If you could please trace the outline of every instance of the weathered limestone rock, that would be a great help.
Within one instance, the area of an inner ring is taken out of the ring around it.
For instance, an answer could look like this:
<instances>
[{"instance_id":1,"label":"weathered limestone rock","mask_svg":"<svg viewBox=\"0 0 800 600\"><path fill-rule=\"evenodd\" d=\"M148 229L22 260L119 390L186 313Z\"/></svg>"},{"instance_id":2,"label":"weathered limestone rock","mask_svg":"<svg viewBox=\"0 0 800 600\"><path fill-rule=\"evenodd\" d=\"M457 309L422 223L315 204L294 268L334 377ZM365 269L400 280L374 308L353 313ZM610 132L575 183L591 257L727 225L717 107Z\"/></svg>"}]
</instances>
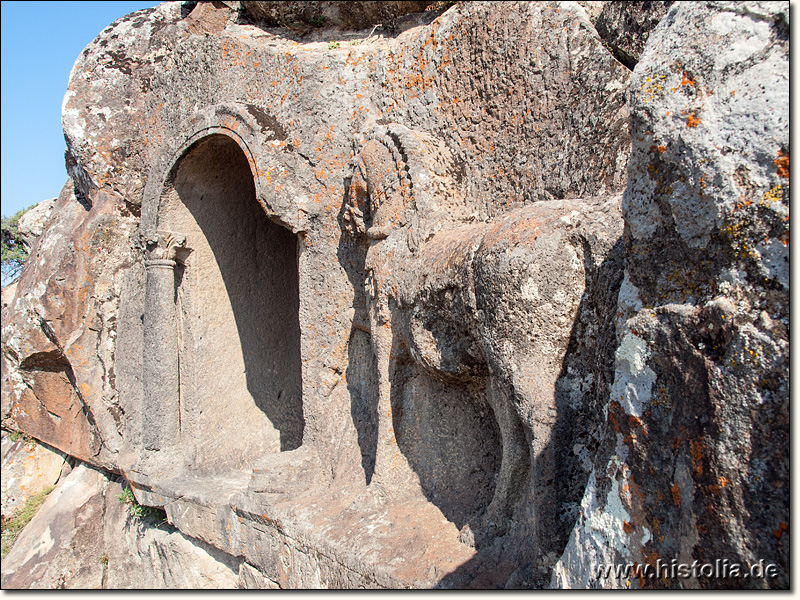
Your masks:
<instances>
[{"instance_id":1,"label":"weathered limestone rock","mask_svg":"<svg viewBox=\"0 0 800 600\"><path fill-rule=\"evenodd\" d=\"M667 13L672 1L651 0L639 1L613 0L604 3L601 10L592 20L600 36L617 59L632 70L639 60L650 33Z\"/></svg>"},{"instance_id":2,"label":"weathered limestone rock","mask_svg":"<svg viewBox=\"0 0 800 600\"><path fill-rule=\"evenodd\" d=\"M578 4L585 9L592 23L594 24L602 11L604 6L608 3L608 0L578 0Z\"/></svg>"},{"instance_id":3,"label":"weathered limestone rock","mask_svg":"<svg viewBox=\"0 0 800 600\"><path fill-rule=\"evenodd\" d=\"M97 574L97 582L92 587L100 587L100 572L102 568L99 558L101 553L87 552L86 541L98 539L97 525L102 514L101 482L103 478L100 473L81 465L75 468L70 474L48 497L37 514L18 537L17 541L3 562L2 584L4 588L44 588L73 587L73 578L78 577L75 587L81 587L87 583L87 573L80 573L80 568L67 572L68 562L63 555L68 553L77 536L80 541L77 546L84 558L95 558L87 562L88 570Z\"/></svg>"},{"instance_id":4,"label":"weathered limestone rock","mask_svg":"<svg viewBox=\"0 0 800 600\"><path fill-rule=\"evenodd\" d=\"M206 584L260 587L497 587L591 586L600 561L766 557L786 572L786 442L765 444L762 431L787 432L788 338L788 105L788 9L750 4L675 5L653 33L633 76L607 49L584 8L574 2L459 3L447 10L403 15L393 33L374 25L426 3L371 4L351 9L333 3L168 3L124 17L105 29L76 61L62 110L71 178L3 317L3 421L89 463L125 474L142 504L164 508L171 525L214 557ZM324 36L279 26L294 18L312 27L328 15ZM152 575L153 586L191 580ZM153 546L137 541L133 565ZM625 41L639 49L645 28ZM676 579L670 586L707 584Z\"/></svg>"},{"instance_id":5,"label":"weathered limestone rock","mask_svg":"<svg viewBox=\"0 0 800 600\"><path fill-rule=\"evenodd\" d=\"M4 589L128 589L132 588L165 589L230 588L239 587L239 561L151 519L129 516L127 505L118 499L123 487L101 472L80 464L50 494L39 512L23 531L3 562L2 584Z\"/></svg>"},{"instance_id":6,"label":"weathered limestone rock","mask_svg":"<svg viewBox=\"0 0 800 600\"><path fill-rule=\"evenodd\" d=\"M93 206L87 207L77 201L69 182L64 188L53 210L56 215L35 247L18 282L16 293L5 310L3 322L3 357L2 420L5 428L24 431L71 456L113 469L124 433L124 408L119 405L114 359L116 330L122 284L120 269L133 264L131 238L136 220L110 195L100 192L93 197Z\"/></svg>"},{"instance_id":7,"label":"weathered limestone rock","mask_svg":"<svg viewBox=\"0 0 800 600\"><path fill-rule=\"evenodd\" d=\"M1 437L2 449L0 455L0 463L2 470L2 515L6 519L16 510L24 505L27 499L58 482L63 470L69 469L65 455L35 442L23 439L13 440L9 432L3 431Z\"/></svg>"},{"instance_id":8,"label":"weathered limestone rock","mask_svg":"<svg viewBox=\"0 0 800 600\"><path fill-rule=\"evenodd\" d=\"M34 243L42 234L45 228L52 217L53 211L57 198L42 201L22 215L19 221L19 232L22 238L23 244L27 251L30 252Z\"/></svg>"},{"instance_id":9,"label":"weathered limestone rock","mask_svg":"<svg viewBox=\"0 0 800 600\"><path fill-rule=\"evenodd\" d=\"M398 17L410 13L421 12L434 2L428 0L421 1L395 1L387 2L369 1L356 3L336 1L288 2L244 1L240 3L248 18L261 25L268 27L295 27L305 25L306 29L316 27L337 27L342 29L361 30L380 24L390 27Z\"/></svg>"},{"instance_id":10,"label":"weathered limestone rock","mask_svg":"<svg viewBox=\"0 0 800 600\"><path fill-rule=\"evenodd\" d=\"M6 310L10 305L13 300L14 295L16 291L16 280L2 288L2 307L3 315L5 318Z\"/></svg>"},{"instance_id":11,"label":"weathered limestone rock","mask_svg":"<svg viewBox=\"0 0 800 600\"><path fill-rule=\"evenodd\" d=\"M606 409L610 429L586 490L578 522L552 582L558 587L626 587L625 580L597 580L598 565L631 561L642 564L726 560L746 567L762 561L776 566L775 576L763 578L633 578L630 584L652 587L788 587L789 307L789 170L788 3L676 3L652 35L631 84L633 151L623 206L626 222L625 277L619 298L615 379Z\"/></svg>"},{"instance_id":12,"label":"weathered limestone rock","mask_svg":"<svg viewBox=\"0 0 800 600\"><path fill-rule=\"evenodd\" d=\"M566 10L530 5L493 7L490 18L505 24L553 19L560 27L534 29L530 24L505 32L511 40L540 36L534 75L515 87L530 105L512 130L505 124L517 105L506 93L512 80L472 96L459 92L485 76L456 75L447 64L468 65L463 23L474 24L480 33L473 44L488 51L487 70L502 56L493 47L500 39L486 23L488 7L471 5L449 11L430 26L410 30L395 41L383 38L339 52L312 45L304 49L248 26L232 24L216 35L192 33L174 5L166 5L119 20L79 59L65 101L64 124L70 150L70 164L79 198L88 206L135 219L146 179L152 182L156 196L162 195L160 173L166 176L200 131L229 133L257 154L247 158L256 175L256 194L274 220L292 228L301 243L300 286L308 295L300 310L307 356L303 403L315 405L319 383L344 372L349 331L346 321L319 336L314 330L334 314L338 323L351 305L359 306L363 276L350 269L349 249L337 247L341 229L333 218L341 206L352 138L369 129L377 113L425 127L431 137L444 132L450 138L434 142L447 148L450 187L478 188L452 212L441 207L431 213L425 232L446 227L449 220L483 219L526 198L573 196L621 189L627 142L623 91L629 75L604 51L584 14L577 6ZM127 352L118 359L109 355L103 364L114 365L120 397L105 395L98 408L90 396L83 399L98 422L99 436L112 448L126 454L133 438L126 429L140 429L140 383L135 353ZM129 289L128 315L98 330L111 353L117 345L137 345L143 330L136 311L143 311L141 262L120 270L129 258L118 243L110 272L130 274L118 289L122 296ZM329 441L340 437L316 432L318 426L336 430L352 419L347 410L335 418L319 418L326 410L310 409L302 435ZM334 85L346 95L320 104L325 112L300 121L293 117L303 106ZM561 36L574 36L591 79L577 74L561 51ZM429 150L421 147L414 155L418 190L430 189L419 205L435 206L436 181L427 184L421 159ZM223 68L232 49L251 58L247 68L257 79L243 78ZM168 62L206 56L209 82L199 84L196 67ZM521 170L548 163L548 176L527 179L535 187L520 186ZM104 428L100 417L112 412L116 402L125 416L120 426ZM480 103L486 94L497 99L497 112L484 115ZM144 234L156 217L155 205L145 204ZM433 103L433 78L442 78L443 98ZM563 162L555 160L551 142L568 140L557 153L567 153ZM274 80L284 60L289 60L291 73ZM341 89L339 70L350 72L353 60L355 70ZM512 151L517 156L510 171L500 174ZM343 266L330 266L329 256L341 254ZM198 102L186 103L188 90L199 92ZM338 129L322 123L342 120L348 125ZM245 100L253 93L269 94L257 102ZM490 136L498 145L494 151L483 145ZM55 336L60 344L71 335L58 331ZM295 94L280 102L283 87ZM565 99L581 97L578 109ZM327 384L319 392L323 398L331 391ZM451 139L459 131L467 131L463 138ZM188 424L198 414L184 414ZM531 138L521 147L520 134ZM138 252L134 239L126 247ZM437 40L435 52L426 40ZM410 62L420 52L425 60ZM224 13L229 7L212 5Z\"/></svg>"}]
</instances>

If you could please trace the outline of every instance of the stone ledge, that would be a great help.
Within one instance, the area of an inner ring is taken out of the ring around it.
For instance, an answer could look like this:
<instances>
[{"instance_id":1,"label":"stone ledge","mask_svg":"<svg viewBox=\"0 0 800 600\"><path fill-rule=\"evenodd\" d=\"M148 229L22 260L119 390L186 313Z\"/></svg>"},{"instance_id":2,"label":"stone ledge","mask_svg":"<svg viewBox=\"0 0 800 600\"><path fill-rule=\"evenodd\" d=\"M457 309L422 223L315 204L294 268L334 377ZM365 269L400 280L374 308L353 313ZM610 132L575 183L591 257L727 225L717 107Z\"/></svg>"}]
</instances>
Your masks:
<instances>
[{"instance_id":1,"label":"stone ledge","mask_svg":"<svg viewBox=\"0 0 800 600\"><path fill-rule=\"evenodd\" d=\"M141 504L163 506L170 522L185 534L204 541L234 556L240 556L282 587L361 588L432 588L476 555L476 550L459 541L459 531L437 508L422 497L412 495L388 500L377 489L358 487L313 488L301 494L270 493L248 494L249 475L243 472L224 476L195 477L185 476L153 483L137 472L128 475Z\"/></svg>"}]
</instances>

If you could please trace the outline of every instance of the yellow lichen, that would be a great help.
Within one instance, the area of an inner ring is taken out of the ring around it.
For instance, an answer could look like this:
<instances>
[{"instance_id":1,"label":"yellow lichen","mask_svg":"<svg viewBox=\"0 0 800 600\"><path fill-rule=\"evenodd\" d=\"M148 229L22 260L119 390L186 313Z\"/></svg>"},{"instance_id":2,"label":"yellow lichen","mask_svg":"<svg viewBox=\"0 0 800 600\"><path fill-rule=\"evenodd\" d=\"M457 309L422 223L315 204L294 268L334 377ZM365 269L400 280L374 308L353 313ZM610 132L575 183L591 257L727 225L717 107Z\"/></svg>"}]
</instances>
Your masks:
<instances>
[{"instance_id":1,"label":"yellow lichen","mask_svg":"<svg viewBox=\"0 0 800 600\"><path fill-rule=\"evenodd\" d=\"M666 78L666 75L655 75L653 76L648 76L646 80L642 85L638 95L640 100L645 103L649 102L659 97L663 90L662 84Z\"/></svg>"}]
</instances>

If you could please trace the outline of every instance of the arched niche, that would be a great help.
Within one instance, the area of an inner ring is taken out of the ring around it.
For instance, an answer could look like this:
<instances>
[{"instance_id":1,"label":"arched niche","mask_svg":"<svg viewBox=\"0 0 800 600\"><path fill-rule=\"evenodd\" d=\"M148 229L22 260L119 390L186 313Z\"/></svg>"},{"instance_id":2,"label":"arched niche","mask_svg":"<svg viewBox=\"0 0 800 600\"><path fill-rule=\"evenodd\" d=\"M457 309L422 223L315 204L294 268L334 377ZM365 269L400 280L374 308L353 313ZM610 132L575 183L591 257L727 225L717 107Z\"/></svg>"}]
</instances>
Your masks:
<instances>
[{"instance_id":1,"label":"arched niche","mask_svg":"<svg viewBox=\"0 0 800 600\"><path fill-rule=\"evenodd\" d=\"M190 465L200 471L214 472L249 468L264 454L296 449L301 445L304 430L299 315L298 245L297 235L270 220L257 200L253 176L246 155L231 137L214 133L192 144L174 166L158 210L158 230L178 231L186 237L186 247L178 251L175 273L175 302L178 337L181 447Z\"/></svg>"}]
</instances>

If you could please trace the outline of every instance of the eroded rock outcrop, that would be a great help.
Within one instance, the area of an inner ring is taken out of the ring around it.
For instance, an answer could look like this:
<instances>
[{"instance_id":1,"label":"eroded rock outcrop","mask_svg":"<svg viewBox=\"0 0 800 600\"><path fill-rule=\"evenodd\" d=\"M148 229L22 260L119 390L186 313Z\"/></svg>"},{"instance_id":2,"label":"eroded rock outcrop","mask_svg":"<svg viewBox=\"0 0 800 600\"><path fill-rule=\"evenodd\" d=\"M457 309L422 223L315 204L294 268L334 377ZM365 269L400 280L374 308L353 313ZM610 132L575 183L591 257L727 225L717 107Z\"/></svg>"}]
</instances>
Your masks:
<instances>
[{"instance_id":1,"label":"eroded rock outcrop","mask_svg":"<svg viewBox=\"0 0 800 600\"><path fill-rule=\"evenodd\" d=\"M653 587L783 587L788 585L789 306L788 39L788 5L765 3L674 6L653 34L631 81L633 151L623 206L626 224L625 277L619 298L615 379L606 408L609 431L583 499L581 515L553 579L556 586L625 585L622 580L597 581L598 565L627 562L670 565L671 561L710 563L723 559L747 569L761 561L778 566L773 578L645 576L636 583Z\"/></svg>"},{"instance_id":2,"label":"eroded rock outcrop","mask_svg":"<svg viewBox=\"0 0 800 600\"><path fill-rule=\"evenodd\" d=\"M64 473L69 472L70 467L67 457L62 453L37 443L29 438L18 437L3 431L0 438L1 442L2 480L2 516L5 521L16 511L21 508L30 497L56 484Z\"/></svg>"},{"instance_id":3,"label":"eroded rock outcrop","mask_svg":"<svg viewBox=\"0 0 800 600\"><path fill-rule=\"evenodd\" d=\"M665 15L673 1L653 1L649 0L637 2L621 0L613 0L603 3L597 14L592 20L596 27L599 34L615 57L629 68L633 69L639 60L650 33L658 24Z\"/></svg>"},{"instance_id":4,"label":"eroded rock outcrop","mask_svg":"<svg viewBox=\"0 0 800 600\"><path fill-rule=\"evenodd\" d=\"M788 16L778 7L676 4L653 32L633 74L610 53L587 14L577 3L459 3L449 9L410 13L426 2L363 7L363 16L333 19L333 2L261 7L261 2L164 3L111 24L77 59L63 105L70 177L3 317L3 426L21 429L86 462L125 475L141 503L164 509L178 531L239 565L238 582L256 587L578 587L619 585L617 580L596 581L596 568L604 561L655 561L654 557L751 559L765 555L787 573L785 542L780 540L789 518L785 485L770 488L773 509L757 512L751 506L761 481L780 482L789 440L748 458L726 441L749 436L760 450L759 406L773 431L785 431L788 410ZM372 9L403 17L395 38L376 28ZM281 19L317 27L327 14L331 30L305 39ZM758 118L740 127L741 117L758 107Z\"/></svg>"},{"instance_id":5,"label":"eroded rock outcrop","mask_svg":"<svg viewBox=\"0 0 800 600\"><path fill-rule=\"evenodd\" d=\"M196 540L192 540L154 517L131 515L129 505L119 500L123 490L122 484L101 471L79 464L50 494L37 514L24 530L3 562L2 584L4 589L111 589L134 588L161 589L210 589L239 587L239 570L243 563Z\"/></svg>"},{"instance_id":6,"label":"eroded rock outcrop","mask_svg":"<svg viewBox=\"0 0 800 600\"><path fill-rule=\"evenodd\" d=\"M19 232L22 238L25 248L29 253L35 241L42 235L42 234L52 215L57 198L52 198L41 202L28 210L20 217L19 224Z\"/></svg>"},{"instance_id":7,"label":"eroded rock outcrop","mask_svg":"<svg viewBox=\"0 0 800 600\"><path fill-rule=\"evenodd\" d=\"M378 25L390 28L397 18L410 13L419 13L435 2L428 1L404 1L382 2L373 1L354 3L330 1L310 2L286 2L244 1L239 3L249 20L266 27L305 27L301 30L320 27L334 27L345 30L360 30Z\"/></svg>"},{"instance_id":8,"label":"eroded rock outcrop","mask_svg":"<svg viewBox=\"0 0 800 600\"><path fill-rule=\"evenodd\" d=\"M17 283L17 292L4 313L2 418L4 427L21 430L75 457L109 468L116 468L116 458L123 431L123 411L118 402L114 355L118 344L114 339L122 288L121 269L134 263L130 238L135 229L135 219L103 192L94 195L90 208L77 201L71 182L66 185L53 210L57 216L34 245L25 268Z\"/></svg>"}]
</instances>

